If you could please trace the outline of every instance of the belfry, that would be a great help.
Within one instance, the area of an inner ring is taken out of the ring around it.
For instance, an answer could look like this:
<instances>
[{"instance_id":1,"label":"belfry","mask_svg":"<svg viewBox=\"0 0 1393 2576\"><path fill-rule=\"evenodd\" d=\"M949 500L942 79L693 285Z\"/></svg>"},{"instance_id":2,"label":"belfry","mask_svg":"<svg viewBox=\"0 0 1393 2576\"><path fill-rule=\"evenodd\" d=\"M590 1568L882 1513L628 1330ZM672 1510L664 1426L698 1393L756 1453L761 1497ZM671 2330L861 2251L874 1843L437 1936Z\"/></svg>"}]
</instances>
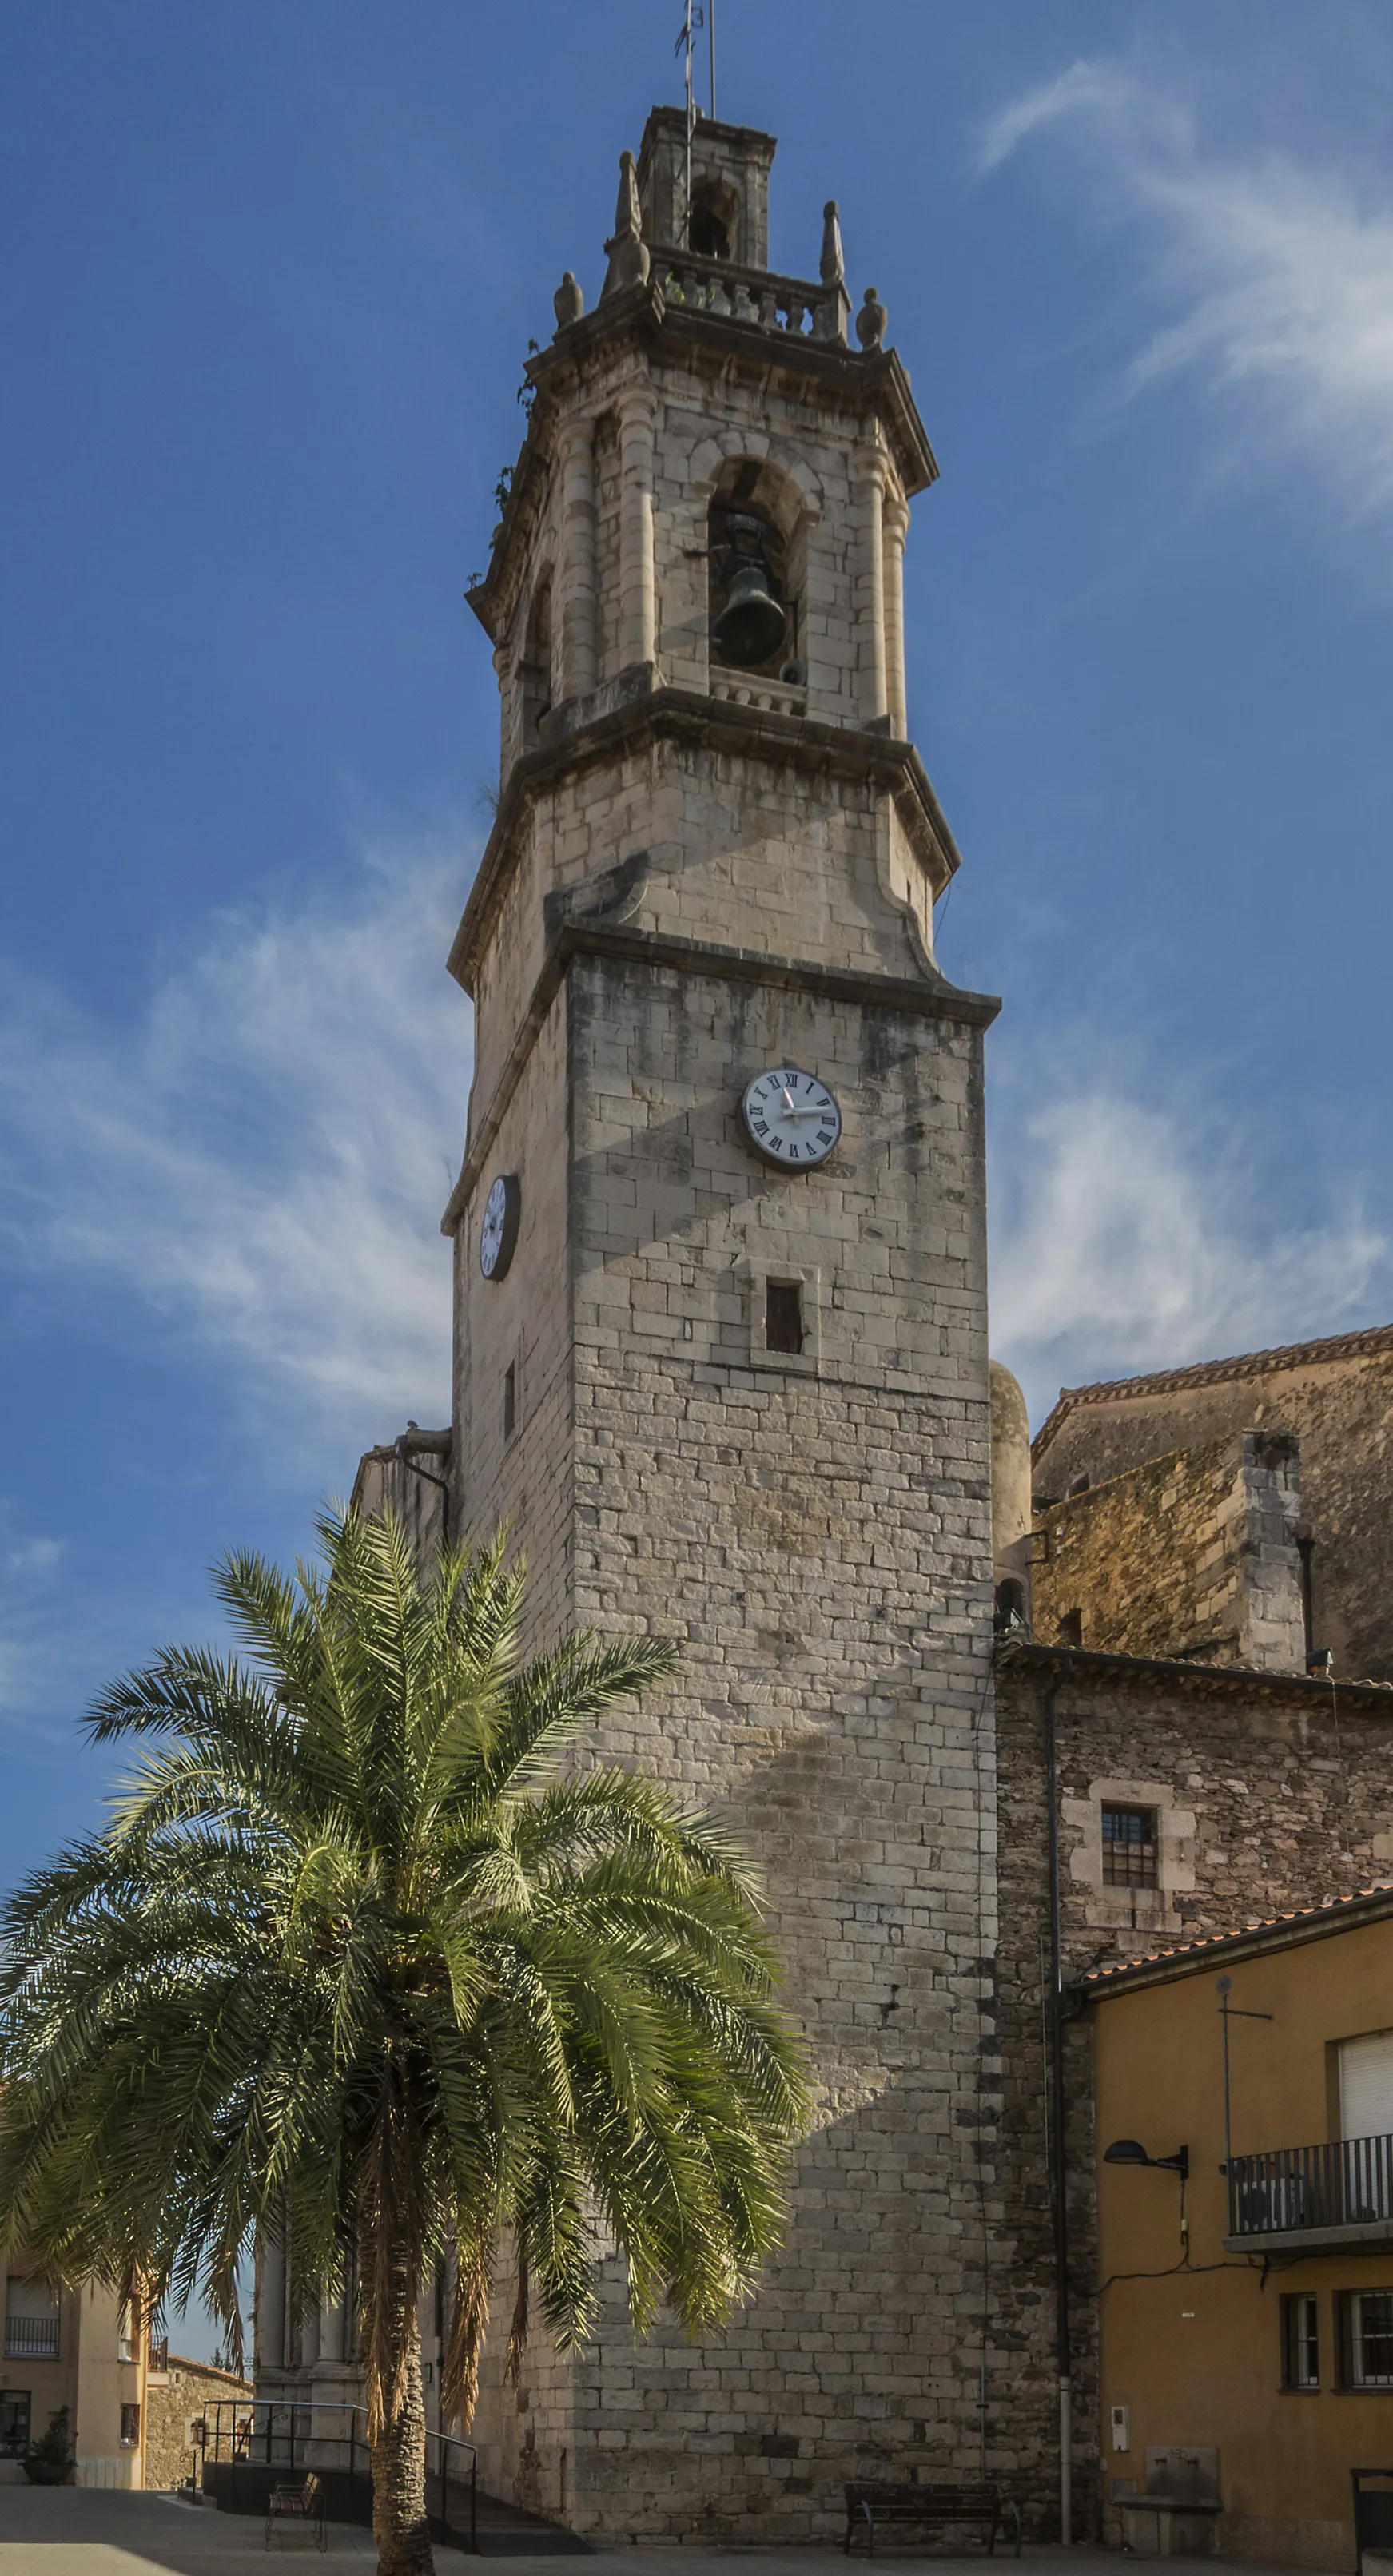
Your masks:
<instances>
[{"instance_id":1,"label":"belfry","mask_svg":"<svg viewBox=\"0 0 1393 2576\"><path fill-rule=\"evenodd\" d=\"M824 2483L914 2441L921 2457L972 2471L980 2461L983 2337L990 2334L992 2032L984 2019L994 1874L988 1431L981 1046L995 1003L950 987L933 963L932 912L959 859L907 726L901 572L911 499L934 481L935 462L873 288L852 320L836 206L825 208L816 278L780 275L769 264L770 136L710 121L687 119L658 108L622 178L596 309L567 275L551 344L530 363L531 420L474 609L492 643L501 701L501 802L449 962L476 1005L476 1062L465 1159L445 1220L457 1246L453 1526L509 1524L527 1550L538 1636L570 1626L664 1630L682 1643L678 1686L610 1742L734 1821L763 1862L773 1923L816 2062L820 2121L801 2158L787 2248L719 2347L627 2336L616 2257L604 2330L574 2364L534 2343L516 2395L492 2369L478 2423L483 2483L595 2534L804 2536L825 2528Z\"/></svg>"}]
</instances>

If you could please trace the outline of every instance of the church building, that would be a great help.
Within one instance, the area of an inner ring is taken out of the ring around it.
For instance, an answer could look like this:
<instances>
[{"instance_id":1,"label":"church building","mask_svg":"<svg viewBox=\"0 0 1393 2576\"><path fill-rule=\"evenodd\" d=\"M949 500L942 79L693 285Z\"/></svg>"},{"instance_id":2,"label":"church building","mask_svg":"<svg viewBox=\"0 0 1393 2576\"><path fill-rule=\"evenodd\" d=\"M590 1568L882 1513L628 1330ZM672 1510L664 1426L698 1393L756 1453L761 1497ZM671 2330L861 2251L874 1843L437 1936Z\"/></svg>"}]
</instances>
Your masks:
<instances>
[{"instance_id":1,"label":"church building","mask_svg":"<svg viewBox=\"0 0 1393 2576\"><path fill-rule=\"evenodd\" d=\"M475 1068L461 1168L443 1220L455 1248L452 1424L368 1454L356 1494L407 1519L421 1546L507 1524L529 1561L532 1643L578 1628L676 1639L676 1682L608 1726L602 1746L732 1821L762 1865L788 2005L810 2042L817 2120L797 2160L786 2244L722 2339L693 2347L672 2327L634 2344L617 2257L600 2263L601 2321L587 2350L563 2360L535 2333L516 2389L491 2345L474 2433L486 2490L598 2539L779 2542L835 2537L844 2479L999 2476L1041 2533L1101 2527L1088 2059L1067 1999L1079 1976L1171 1929L1230 1931L1261 1867L1285 1904L1378 1868L1392 1702L1361 1689L1327 1755L1331 1686L1307 1673L1311 1598L1296 1428L1250 1407L1251 1378L1194 1416L1208 1448L1156 1468L1177 1411L1073 1403L1045 1440L1038 1514L1020 1389L988 1361L982 1047L998 1003L952 985L934 961L933 912L960 859L907 724L902 568L912 505L936 480L934 456L874 286L849 294L835 203L810 230L802 277L770 266L771 136L658 108L628 155L595 309L567 272L550 343L528 363L529 422L472 609L491 645L502 732L498 810L448 961L475 1010ZM357 2385L348 2314L296 2314L268 2249L258 2285L258 2393L340 2403ZM423 2310L428 2380L438 2388L437 2319ZM1119 1613L1116 1563L1130 1551L1140 1569Z\"/></svg>"}]
</instances>

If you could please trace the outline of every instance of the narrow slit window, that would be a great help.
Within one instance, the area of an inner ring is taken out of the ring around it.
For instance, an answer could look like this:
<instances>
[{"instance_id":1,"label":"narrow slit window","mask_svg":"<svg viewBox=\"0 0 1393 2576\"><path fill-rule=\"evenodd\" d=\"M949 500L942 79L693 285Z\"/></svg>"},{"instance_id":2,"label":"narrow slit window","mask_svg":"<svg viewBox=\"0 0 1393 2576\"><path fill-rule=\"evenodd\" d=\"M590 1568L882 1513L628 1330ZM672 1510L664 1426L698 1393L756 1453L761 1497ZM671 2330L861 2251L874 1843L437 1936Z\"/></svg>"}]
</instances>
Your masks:
<instances>
[{"instance_id":1,"label":"narrow slit window","mask_svg":"<svg viewBox=\"0 0 1393 2576\"><path fill-rule=\"evenodd\" d=\"M503 1434L505 1441L512 1440L516 1429L516 1364L510 1364L505 1371L503 1383Z\"/></svg>"},{"instance_id":2,"label":"narrow slit window","mask_svg":"<svg viewBox=\"0 0 1393 2576\"><path fill-rule=\"evenodd\" d=\"M802 1290L800 1284L770 1280L766 1284L765 1340L768 1351L794 1355L801 1354L804 1341Z\"/></svg>"},{"instance_id":3,"label":"narrow slit window","mask_svg":"<svg viewBox=\"0 0 1393 2576\"><path fill-rule=\"evenodd\" d=\"M1078 1607L1064 1611L1060 1616L1058 1628L1058 1642L1068 1648L1081 1649L1083 1644L1082 1627L1082 1612Z\"/></svg>"},{"instance_id":4,"label":"narrow slit window","mask_svg":"<svg viewBox=\"0 0 1393 2576\"><path fill-rule=\"evenodd\" d=\"M1102 1811L1103 1880L1106 1885L1123 1888L1153 1888L1158 1884L1156 1816L1152 1809L1105 1806Z\"/></svg>"}]
</instances>

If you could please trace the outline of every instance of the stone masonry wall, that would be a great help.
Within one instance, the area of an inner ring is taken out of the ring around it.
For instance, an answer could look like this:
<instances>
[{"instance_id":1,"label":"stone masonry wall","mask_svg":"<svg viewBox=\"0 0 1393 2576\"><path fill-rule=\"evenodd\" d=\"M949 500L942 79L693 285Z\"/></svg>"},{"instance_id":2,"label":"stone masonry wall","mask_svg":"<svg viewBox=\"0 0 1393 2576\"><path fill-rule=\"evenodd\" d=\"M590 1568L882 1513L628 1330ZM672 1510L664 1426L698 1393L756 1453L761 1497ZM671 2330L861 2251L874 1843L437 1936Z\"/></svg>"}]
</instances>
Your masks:
<instances>
[{"instance_id":1,"label":"stone masonry wall","mask_svg":"<svg viewBox=\"0 0 1393 2576\"><path fill-rule=\"evenodd\" d=\"M455 1419L457 1423L454 1525L460 1536L483 1542L505 1524L527 1558L529 1637L549 1641L570 1624L572 1382L570 1286L568 1276L568 1130L565 1001L559 994L551 1004L512 1094L456 1237ZM498 1174L515 1174L522 1190L517 1245L506 1277L485 1280L479 1265L479 1235L489 1186ZM505 1423L505 1376L512 1370L512 1430Z\"/></svg>"},{"instance_id":2,"label":"stone masonry wall","mask_svg":"<svg viewBox=\"0 0 1393 2576\"><path fill-rule=\"evenodd\" d=\"M191 2423L215 2404L253 2396L251 2381L211 2365L170 2353L165 2371L150 2370L147 2378L144 2435L144 2483L146 2490L168 2490L186 2481L197 2452L189 2437ZM226 2412L222 2419L226 2435L231 2433L232 2415Z\"/></svg>"},{"instance_id":3,"label":"stone masonry wall","mask_svg":"<svg viewBox=\"0 0 1393 2576\"><path fill-rule=\"evenodd\" d=\"M999 2290L998 2340L1009 2362L1020 2483L1038 2500L1057 2491L1057 2394L1041 1989L1048 1962L1046 1695L1054 1690L1061 1814L1062 1935L1073 1975L1103 1958L1237 1928L1257 1917L1343 1895L1393 1874L1393 1695L1235 1673L1127 1671L1125 1663L1007 1649L998 1661L1000 1761L1000 1951L1005 2231L1017 2252ZM1096 2272L1090 2023L1081 2019L1066 2030L1077 2537L1097 2528L1101 2441L1096 2374ZM1172 1821L1187 1859L1147 1927L1130 1925L1124 1892L1102 1887L1100 1806L1121 1781Z\"/></svg>"},{"instance_id":4,"label":"stone masonry wall","mask_svg":"<svg viewBox=\"0 0 1393 2576\"><path fill-rule=\"evenodd\" d=\"M607 1746L741 1822L762 1862L793 2008L813 2042L818 2125L798 2163L789 2244L726 2339L695 2352L669 2332L634 2350L607 2267L605 2328L575 2372L571 2519L583 2530L637 2538L825 2539L838 2529L841 2480L873 2466L973 2471L1009 2402L989 2352L987 2421L980 2403L986 2235L1000 2257L992 2156L996 2058L981 1976L992 1941L993 1767L979 1037L951 1017L860 1006L643 963L576 959L571 968L576 1375L576 1616L604 1627L654 1626L682 1640L686 1663L674 1693L611 1727ZM740 1139L735 1110L750 1067L786 1059L814 1065L840 1089L845 1143L824 1171L796 1178L766 1171ZM757 1364L750 1293L768 1266L800 1274L817 1323L815 1364ZM538 2481L559 2493L560 2459L542 2456Z\"/></svg>"},{"instance_id":5,"label":"stone masonry wall","mask_svg":"<svg viewBox=\"0 0 1393 2576\"><path fill-rule=\"evenodd\" d=\"M1385 1328L1211 1366L1100 1390L1066 1409L1047 1442L1036 1442L1036 1494L1061 1495L1080 1472L1099 1482L1161 1454L1251 1428L1285 1430L1300 1443L1303 1528L1312 1540L1313 1642L1334 1652L1338 1672L1349 1677L1393 1678L1393 1589L1388 1580L1387 1533L1393 1514L1393 1329Z\"/></svg>"},{"instance_id":6,"label":"stone masonry wall","mask_svg":"<svg viewBox=\"0 0 1393 2576\"><path fill-rule=\"evenodd\" d=\"M1169 1453L1049 1506L1036 1531L1031 1587L1035 1634L1042 1640L1140 1656L1196 1656L1209 1663L1292 1672L1304 1671L1305 1647L1298 1529L1301 1490L1295 1442L1284 1434L1247 1432Z\"/></svg>"}]
</instances>

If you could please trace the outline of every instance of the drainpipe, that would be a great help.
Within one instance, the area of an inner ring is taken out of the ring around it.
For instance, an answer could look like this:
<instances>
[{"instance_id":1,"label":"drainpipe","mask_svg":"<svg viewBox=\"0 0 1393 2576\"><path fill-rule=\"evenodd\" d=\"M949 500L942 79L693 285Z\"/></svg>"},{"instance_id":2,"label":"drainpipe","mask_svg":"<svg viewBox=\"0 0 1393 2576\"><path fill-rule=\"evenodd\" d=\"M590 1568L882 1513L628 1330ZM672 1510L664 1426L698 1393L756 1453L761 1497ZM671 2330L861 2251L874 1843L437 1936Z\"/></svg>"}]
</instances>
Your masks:
<instances>
[{"instance_id":1,"label":"drainpipe","mask_svg":"<svg viewBox=\"0 0 1393 2576\"><path fill-rule=\"evenodd\" d=\"M414 1452L422 1449L428 1453L449 1457L452 1440L452 1432L415 1435L415 1426L411 1426L394 1444L395 1452L403 1465L423 1480L437 1487L445 1498L441 1508L441 1545L449 1545L449 1505L450 1489L448 1480L422 1465Z\"/></svg>"},{"instance_id":2,"label":"drainpipe","mask_svg":"<svg viewBox=\"0 0 1393 2576\"><path fill-rule=\"evenodd\" d=\"M1066 2547L1072 2543L1072 2405L1065 2138L1065 2086L1063 2036L1064 1975L1062 1947L1055 1686L1051 1683L1046 1690L1045 1721L1051 1991L1049 2021L1051 2122L1053 2153L1051 2185L1056 2299L1056 2342L1059 2409L1059 2487L1061 2539Z\"/></svg>"}]
</instances>

